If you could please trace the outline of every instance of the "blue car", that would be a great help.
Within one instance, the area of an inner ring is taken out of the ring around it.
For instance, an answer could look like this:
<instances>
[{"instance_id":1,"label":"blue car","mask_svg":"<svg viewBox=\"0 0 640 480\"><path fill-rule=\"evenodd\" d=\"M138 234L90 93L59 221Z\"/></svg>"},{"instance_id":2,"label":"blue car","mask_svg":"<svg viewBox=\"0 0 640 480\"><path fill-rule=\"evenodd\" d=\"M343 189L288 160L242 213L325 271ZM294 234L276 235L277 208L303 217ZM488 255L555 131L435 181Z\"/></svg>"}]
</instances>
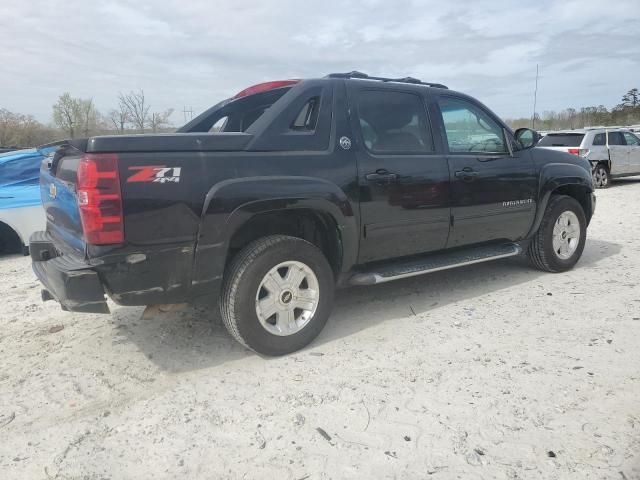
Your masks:
<instances>
[{"instance_id":1,"label":"blue car","mask_svg":"<svg viewBox=\"0 0 640 480\"><path fill-rule=\"evenodd\" d=\"M45 217L40 194L39 177L40 166L44 158L58 147L58 143L41 147L14 151L0 154L0 252L21 251L28 252L29 236L35 231L45 229Z\"/></svg>"}]
</instances>

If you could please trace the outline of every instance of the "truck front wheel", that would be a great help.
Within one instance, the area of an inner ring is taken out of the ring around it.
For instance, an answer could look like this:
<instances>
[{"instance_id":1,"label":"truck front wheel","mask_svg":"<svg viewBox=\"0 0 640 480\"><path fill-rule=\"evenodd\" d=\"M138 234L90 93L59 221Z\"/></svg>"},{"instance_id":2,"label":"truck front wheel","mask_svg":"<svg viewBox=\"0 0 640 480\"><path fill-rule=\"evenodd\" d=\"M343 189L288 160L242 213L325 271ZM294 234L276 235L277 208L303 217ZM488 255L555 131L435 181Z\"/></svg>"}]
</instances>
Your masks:
<instances>
[{"instance_id":1,"label":"truck front wheel","mask_svg":"<svg viewBox=\"0 0 640 480\"><path fill-rule=\"evenodd\" d=\"M334 292L334 275L326 258L316 246L300 238L281 235L275 235L259 239L248 245L236 255L226 272L220 301L222 318L228 330L237 341L260 354L276 356L291 353L309 344L321 331L330 315Z\"/></svg>"},{"instance_id":2,"label":"truck front wheel","mask_svg":"<svg viewBox=\"0 0 640 480\"><path fill-rule=\"evenodd\" d=\"M529 245L527 253L533 265L538 269L550 272L562 272L573 268L581 256L583 251L586 239L586 218L580 203L571 197L563 195L553 195L550 199L539 228Z\"/></svg>"}]
</instances>

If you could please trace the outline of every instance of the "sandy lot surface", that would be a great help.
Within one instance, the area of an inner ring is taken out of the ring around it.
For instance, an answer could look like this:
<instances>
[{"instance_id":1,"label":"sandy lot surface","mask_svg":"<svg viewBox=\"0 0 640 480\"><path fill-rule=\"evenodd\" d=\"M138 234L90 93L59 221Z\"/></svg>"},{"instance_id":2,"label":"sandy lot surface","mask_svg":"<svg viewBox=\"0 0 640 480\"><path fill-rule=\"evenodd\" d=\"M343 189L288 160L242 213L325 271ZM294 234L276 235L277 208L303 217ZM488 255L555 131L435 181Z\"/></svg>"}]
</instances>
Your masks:
<instances>
[{"instance_id":1,"label":"sandy lot surface","mask_svg":"<svg viewBox=\"0 0 640 480\"><path fill-rule=\"evenodd\" d=\"M142 308L115 307L112 316L65 313L53 302L43 304L27 257L0 258L0 475L1 479L248 478L296 479L361 478L508 479L639 479L640 469L640 182L628 179L599 194L597 210L582 261L573 272L556 275L537 272L516 259L489 263L373 287L341 291L332 318L318 340L297 354L275 359L261 358L235 344L211 311L193 310L141 319Z\"/></svg>"}]
</instances>

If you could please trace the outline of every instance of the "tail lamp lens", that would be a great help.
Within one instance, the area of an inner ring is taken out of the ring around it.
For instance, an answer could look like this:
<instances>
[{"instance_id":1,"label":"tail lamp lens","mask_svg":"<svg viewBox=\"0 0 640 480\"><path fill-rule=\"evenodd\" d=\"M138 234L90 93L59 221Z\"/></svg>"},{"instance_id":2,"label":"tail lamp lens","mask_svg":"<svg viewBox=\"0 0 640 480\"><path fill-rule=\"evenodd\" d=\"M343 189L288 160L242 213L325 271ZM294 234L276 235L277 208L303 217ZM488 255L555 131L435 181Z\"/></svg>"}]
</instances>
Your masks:
<instances>
[{"instance_id":1,"label":"tail lamp lens","mask_svg":"<svg viewBox=\"0 0 640 480\"><path fill-rule=\"evenodd\" d=\"M122 201L118 168L118 158L116 154L87 154L80 161L77 173L77 198L85 239L87 243L98 245L118 244L124 242L124 233Z\"/></svg>"}]
</instances>

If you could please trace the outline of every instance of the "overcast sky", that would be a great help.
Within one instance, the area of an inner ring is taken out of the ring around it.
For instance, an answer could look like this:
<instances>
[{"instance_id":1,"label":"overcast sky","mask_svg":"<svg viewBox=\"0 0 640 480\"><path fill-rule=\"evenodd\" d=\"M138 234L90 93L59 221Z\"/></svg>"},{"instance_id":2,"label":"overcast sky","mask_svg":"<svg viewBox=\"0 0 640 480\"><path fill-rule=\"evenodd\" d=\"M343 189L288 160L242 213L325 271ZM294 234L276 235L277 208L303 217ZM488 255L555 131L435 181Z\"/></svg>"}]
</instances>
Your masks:
<instances>
[{"instance_id":1,"label":"overcast sky","mask_svg":"<svg viewBox=\"0 0 640 480\"><path fill-rule=\"evenodd\" d=\"M174 124L183 124L183 106L191 107L197 113L251 84L267 80L322 76L331 72L358 70L374 75L417 77L428 81L441 82L479 98L502 117L531 116L536 64L541 64L537 111L603 104L611 108L631 87L640 87L640 5L638 0L544 0L516 1L482 0L449 2L384 0L336 1L168 0L164 1L0 0L0 108L31 114L45 123L51 120L51 106L62 92L93 100L104 114L115 104L118 92L143 88L153 110L175 109Z\"/></svg>"}]
</instances>

